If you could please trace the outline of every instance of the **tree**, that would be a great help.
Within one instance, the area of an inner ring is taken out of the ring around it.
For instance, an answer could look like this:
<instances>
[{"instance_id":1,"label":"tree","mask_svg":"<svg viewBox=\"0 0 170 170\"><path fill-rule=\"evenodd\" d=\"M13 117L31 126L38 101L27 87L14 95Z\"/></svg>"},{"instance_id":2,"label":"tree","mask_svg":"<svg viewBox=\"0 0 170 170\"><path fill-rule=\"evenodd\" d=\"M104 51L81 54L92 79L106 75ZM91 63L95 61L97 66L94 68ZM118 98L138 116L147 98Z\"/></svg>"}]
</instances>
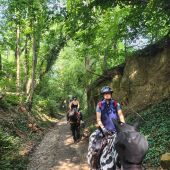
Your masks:
<instances>
[{"instance_id":1,"label":"tree","mask_svg":"<svg viewBox=\"0 0 170 170\"><path fill-rule=\"evenodd\" d=\"M16 91L19 92L20 90L20 49L19 45L20 41L20 28L17 24L16 33L16 48L15 52L16 66L16 74L17 72L16 76L17 74L16 79Z\"/></svg>"},{"instance_id":2,"label":"tree","mask_svg":"<svg viewBox=\"0 0 170 170\"><path fill-rule=\"evenodd\" d=\"M2 55L0 53L0 71L2 71Z\"/></svg>"}]
</instances>

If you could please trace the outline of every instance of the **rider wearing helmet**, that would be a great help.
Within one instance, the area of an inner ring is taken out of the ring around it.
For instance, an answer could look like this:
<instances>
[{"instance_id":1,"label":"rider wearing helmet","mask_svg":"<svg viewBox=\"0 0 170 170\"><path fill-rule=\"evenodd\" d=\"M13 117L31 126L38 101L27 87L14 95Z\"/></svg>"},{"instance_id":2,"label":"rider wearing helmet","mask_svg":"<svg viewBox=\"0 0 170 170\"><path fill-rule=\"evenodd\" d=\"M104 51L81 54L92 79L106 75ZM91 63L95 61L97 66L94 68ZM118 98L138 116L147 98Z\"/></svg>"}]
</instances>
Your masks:
<instances>
[{"instance_id":1,"label":"rider wearing helmet","mask_svg":"<svg viewBox=\"0 0 170 170\"><path fill-rule=\"evenodd\" d=\"M103 98L102 101L98 102L96 109L96 114L97 122L99 126L99 129L97 129L90 135L87 159L89 165L90 165L91 169L99 170L100 169L115 169L117 157L117 154L114 145L115 139L117 134L116 132L116 128L113 122L113 119L116 120L115 122L119 121L123 123L125 122L125 120L119 103L118 103L113 99L112 98L112 93L113 93L112 89L108 86L104 86L101 90L101 94ZM108 137L109 134L111 138Z\"/></svg>"},{"instance_id":2,"label":"rider wearing helmet","mask_svg":"<svg viewBox=\"0 0 170 170\"><path fill-rule=\"evenodd\" d=\"M78 101L76 96L74 96L73 95L72 100L69 104L69 108L71 111L74 107L75 108L79 110L80 106L79 101Z\"/></svg>"},{"instance_id":3,"label":"rider wearing helmet","mask_svg":"<svg viewBox=\"0 0 170 170\"><path fill-rule=\"evenodd\" d=\"M97 122L99 126L102 130L102 131L105 135L110 133L111 131L112 133L116 132L116 129L114 124L112 120L113 119L119 120L120 122L124 123L125 121L124 116L119 103L112 99L112 93L113 93L112 89L108 86L104 86L101 90L101 95L103 96L103 100L99 102L96 108L96 114Z\"/></svg>"},{"instance_id":4,"label":"rider wearing helmet","mask_svg":"<svg viewBox=\"0 0 170 170\"><path fill-rule=\"evenodd\" d=\"M82 114L79 110L80 104L79 106L79 101L78 101L76 96L73 96L72 99L69 104L69 110L67 114L67 123L71 124L70 125L70 129L71 129L74 142L75 143L79 141L80 139L80 125L83 120Z\"/></svg>"}]
</instances>

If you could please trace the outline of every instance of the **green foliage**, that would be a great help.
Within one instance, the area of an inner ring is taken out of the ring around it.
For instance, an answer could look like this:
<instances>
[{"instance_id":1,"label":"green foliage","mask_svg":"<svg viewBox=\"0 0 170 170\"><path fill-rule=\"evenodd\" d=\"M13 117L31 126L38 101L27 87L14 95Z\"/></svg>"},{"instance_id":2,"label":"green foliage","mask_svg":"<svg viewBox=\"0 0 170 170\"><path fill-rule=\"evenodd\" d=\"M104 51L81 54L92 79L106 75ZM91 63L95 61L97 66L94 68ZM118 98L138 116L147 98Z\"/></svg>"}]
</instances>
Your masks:
<instances>
[{"instance_id":1,"label":"green foliage","mask_svg":"<svg viewBox=\"0 0 170 170\"><path fill-rule=\"evenodd\" d=\"M1 98L0 103L1 108L5 110L9 108L9 104L5 101L7 100L2 99Z\"/></svg>"},{"instance_id":2,"label":"green foliage","mask_svg":"<svg viewBox=\"0 0 170 170\"><path fill-rule=\"evenodd\" d=\"M5 96L5 98L6 102L10 104L11 105L17 106L19 104L21 96L20 98L20 96L12 95L9 95Z\"/></svg>"},{"instance_id":3,"label":"green foliage","mask_svg":"<svg viewBox=\"0 0 170 170\"><path fill-rule=\"evenodd\" d=\"M39 82L39 81L47 72L51 70L52 66L57 58L60 49L64 46L65 42L64 32L62 32L64 18L63 13L60 13L60 9L56 9L55 4L52 0L32 0L28 2L27 0L20 0L18 1L14 0L10 1L2 0L1 14L0 18L2 22L1 24L2 28L0 34L1 38L0 43L1 44L0 51L0 90L15 93L18 88L18 93L25 93L25 96L19 98L19 101L22 102L29 101L30 93L34 92L34 88L31 83L31 80L35 81L35 87ZM10 97L8 101L15 105L16 99ZM16 62L16 54L19 54L19 62ZM32 74L34 68L36 76ZM19 87L17 88L16 82L19 82ZM32 58L36 55L38 60ZM16 31L20 31L19 32L17 37ZM33 64L32 60L35 60L35 63Z\"/></svg>"},{"instance_id":4,"label":"green foliage","mask_svg":"<svg viewBox=\"0 0 170 170\"><path fill-rule=\"evenodd\" d=\"M19 101L27 101L31 92L27 87L29 79L35 78L35 86L41 91L36 90L37 95L44 98L44 91L43 95L39 95L44 90L42 86L44 80L45 74L48 74L49 80L54 78L56 79L52 82L56 84L49 83L49 87L46 91L48 99L45 103L44 108L49 100L47 108L52 107L53 100L60 104L74 94L78 95L83 102L83 106L85 105L86 95L84 95L87 86L93 82L100 75L106 70L124 62L128 54L137 49L136 45L143 40L147 43L152 43L158 40L167 34L169 26L168 21L168 13L166 1L156 0L144 2L138 1L123 1L119 0L113 1L93 1L95 0L85 1L77 0L59 1L55 2L52 0L32 0L28 2L27 0L11 1L2 0L3 9L1 12L3 17L1 36L2 36L0 52L2 56L2 73L0 79L0 90L4 90L8 92L16 92L16 63L15 59L16 47L16 30L18 25L20 29L19 49L20 53L20 91L26 94L18 100L10 96L8 101L15 105ZM35 52L37 56L35 77L32 74L33 64L32 62L34 51L32 47L34 37L36 42L36 47ZM51 88L61 90L54 90L58 96L48 92ZM55 7L55 3L61 5L59 9ZM134 45L132 41L137 41ZM158 1L160 5L158 9ZM66 8L61 6L66 5Z\"/></svg>"},{"instance_id":5,"label":"green foliage","mask_svg":"<svg viewBox=\"0 0 170 170\"><path fill-rule=\"evenodd\" d=\"M33 108L34 110L38 110L39 112L43 112L53 117L55 117L55 115L58 111L61 103L62 103L62 98L59 93L55 83L56 83L55 79L50 81L47 75L40 84L37 90L40 92L38 96L37 93L34 98ZM43 87L45 86L46 88Z\"/></svg>"},{"instance_id":6,"label":"green foliage","mask_svg":"<svg viewBox=\"0 0 170 170\"><path fill-rule=\"evenodd\" d=\"M56 101L54 100L48 100L46 110L47 108L48 113L52 116L53 114L53 116L56 114L54 114L56 111Z\"/></svg>"},{"instance_id":7,"label":"green foliage","mask_svg":"<svg viewBox=\"0 0 170 170\"><path fill-rule=\"evenodd\" d=\"M8 116L4 115L4 117L3 122L1 119L0 126L0 169L7 170L23 170L27 169L28 159L28 152L23 155L19 152L24 149L29 141L33 142L39 142L42 136L42 134L37 132L38 133L31 133L32 129L28 127L30 120L37 120L35 123L39 126L37 127L42 127L46 128L51 127L52 123L50 121L46 121L36 118L36 115L38 118L37 112L34 117L31 114L28 118L28 114L16 112L15 110L12 110L12 114L10 110L6 110L8 111Z\"/></svg>"},{"instance_id":8,"label":"green foliage","mask_svg":"<svg viewBox=\"0 0 170 170\"><path fill-rule=\"evenodd\" d=\"M18 149L20 146L20 141L18 137L15 137L11 135L6 132L0 127L0 160L0 165L1 169L5 170L9 170L13 169L18 170L22 170L26 169L26 165L28 161L28 159L18 154Z\"/></svg>"},{"instance_id":9,"label":"green foliage","mask_svg":"<svg viewBox=\"0 0 170 170\"><path fill-rule=\"evenodd\" d=\"M1 0L2 7L0 13L1 25L0 38L0 92L9 92L0 103L0 107L4 109L23 103L27 102L33 90L33 108L34 114L45 113L52 116L61 111L67 111L68 103L69 99L75 94L80 101L80 106L83 111L87 111L87 87L97 79L106 70L123 63L128 55L140 48L159 40L167 34L169 30L169 6L166 0L133 1L125 0L101 0L103 1L95 0L74 0L61 1L47 0L13 0L9 1L5 0ZM158 106L154 113L154 109L143 113L143 116L152 120L146 119L146 122L142 129L146 135L152 134L148 138L151 146L148 154L146 160L152 159L150 163L155 164L159 163L156 156L164 151L167 139L165 133L167 133L167 121L164 114L165 110ZM17 70L16 57L17 38L16 31L19 27L19 37L18 41L20 57L20 70ZM24 117L22 121L18 121L16 127L28 133L29 131L26 126L26 121ZM20 71L20 84L19 91L20 95L15 95L17 71ZM157 132L155 129L160 127L153 122L159 123L161 127ZM37 54L37 60L33 64L34 58ZM35 88L32 86L31 81L35 83ZM154 117L147 117L153 114L157 115ZM35 69L35 75L31 74ZM161 141L163 145L158 145ZM160 115L157 110L162 113ZM8 124L10 129L12 127Z\"/></svg>"},{"instance_id":10,"label":"green foliage","mask_svg":"<svg viewBox=\"0 0 170 170\"><path fill-rule=\"evenodd\" d=\"M170 137L169 134L169 129L170 121L168 117L170 110L170 100L167 100L153 106L148 109L147 110L140 113L139 113L142 117L144 120L144 122L141 122L141 126L140 129L143 134L147 137L149 144L149 151L146 156L145 161L153 166L158 166L160 162L160 157L163 153L168 152L169 146ZM129 116L128 121L134 121L135 119L135 117L133 116Z\"/></svg>"}]
</instances>

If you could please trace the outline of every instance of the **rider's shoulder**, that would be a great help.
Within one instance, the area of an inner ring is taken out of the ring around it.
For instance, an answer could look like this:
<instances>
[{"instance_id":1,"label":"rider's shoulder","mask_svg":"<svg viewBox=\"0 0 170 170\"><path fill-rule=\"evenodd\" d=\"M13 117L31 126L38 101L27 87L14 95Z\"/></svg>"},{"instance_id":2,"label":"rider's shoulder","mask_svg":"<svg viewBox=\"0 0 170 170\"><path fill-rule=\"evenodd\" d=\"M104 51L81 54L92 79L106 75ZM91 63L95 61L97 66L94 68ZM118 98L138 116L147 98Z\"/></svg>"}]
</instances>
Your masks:
<instances>
[{"instance_id":1,"label":"rider's shoulder","mask_svg":"<svg viewBox=\"0 0 170 170\"><path fill-rule=\"evenodd\" d=\"M113 105L118 109L116 110L121 110L121 104L117 101L113 99L112 98L113 103L112 101Z\"/></svg>"},{"instance_id":2,"label":"rider's shoulder","mask_svg":"<svg viewBox=\"0 0 170 170\"><path fill-rule=\"evenodd\" d=\"M103 99L101 100L99 100L97 104L97 107L101 109L105 104L106 101Z\"/></svg>"},{"instance_id":3,"label":"rider's shoulder","mask_svg":"<svg viewBox=\"0 0 170 170\"><path fill-rule=\"evenodd\" d=\"M118 101L114 99L112 99L112 102L115 106L120 105Z\"/></svg>"},{"instance_id":4,"label":"rider's shoulder","mask_svg":"<svg viewBox=\"0 0 170 170\"><path fill-rule=\"evenodd\" d=\"M102 99L98 101L97 105L99 105L106 102L104 101L106 100Z\"/></svg>"}]
</instances>

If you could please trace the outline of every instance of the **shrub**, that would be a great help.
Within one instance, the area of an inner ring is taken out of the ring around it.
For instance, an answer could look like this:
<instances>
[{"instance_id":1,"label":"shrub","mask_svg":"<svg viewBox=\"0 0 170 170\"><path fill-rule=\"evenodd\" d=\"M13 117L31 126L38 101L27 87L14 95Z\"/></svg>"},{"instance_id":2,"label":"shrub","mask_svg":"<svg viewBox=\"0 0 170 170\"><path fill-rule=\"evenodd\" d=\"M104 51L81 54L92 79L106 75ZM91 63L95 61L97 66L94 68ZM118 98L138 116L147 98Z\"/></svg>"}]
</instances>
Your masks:
<instances>
[{"instance_id":1,"label":"shrub","mask_svg":"<svg viewBox=\"0 0 170 170\"><path fill-rule=\"evenodd\" d=\"M26 169L27 161L28 161L26 157L21 156L18 154L18 150L20 146L20 141L18 137L15 137L3 131L2 127L0 127L0 160L0 168L4 170L10 170L14 169L18 170L22 170Z\"/></svg>"}]
</instances>

